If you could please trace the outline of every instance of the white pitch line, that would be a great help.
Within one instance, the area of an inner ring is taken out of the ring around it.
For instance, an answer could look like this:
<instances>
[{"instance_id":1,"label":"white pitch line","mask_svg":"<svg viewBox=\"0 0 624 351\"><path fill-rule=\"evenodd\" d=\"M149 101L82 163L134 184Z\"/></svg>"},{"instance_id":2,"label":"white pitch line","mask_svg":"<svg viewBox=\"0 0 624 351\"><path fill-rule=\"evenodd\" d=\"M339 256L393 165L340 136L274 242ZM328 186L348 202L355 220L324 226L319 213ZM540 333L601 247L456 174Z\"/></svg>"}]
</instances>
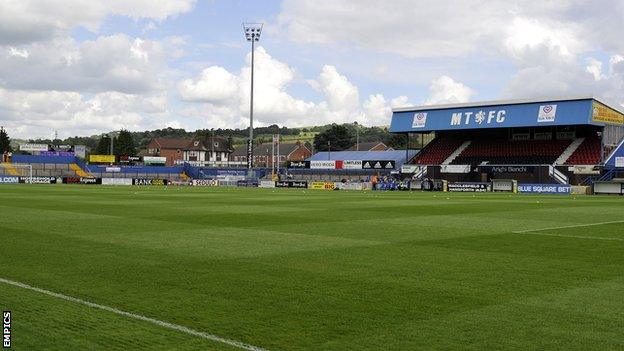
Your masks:
<instances>
[{"instance_id":1,"label":"white pitch line","mask_svg":"<svg viewBox=\"0 0 624 351\"><path fill-rule=\"evenodd\" d=\"M597 240L616 241L624 241L624 238L604 237L581 236L572 235L556 234L528 232L513 232L514 234L535 235L545 236L564 237L568 238L589 239Z\"/></svg>"},{"instance_id":2,"label":"white pitch line","mask_svg":"<svg viewBox=\"0 0 624 351\"><path fill-rule=\"evenodd\" d=\"M513 231L513 233L518 234L533 232L539 231L543 231L554 230L571 228L586 227L603 225L610 224L620 223L624 223L624 220L621 220L617 221L612 221L593 223L586 224L570 225L565 226L553 227L534 229L523 230L517 231Z\"/></svg>"},{"instance_id":3,"label":"white pitch line","mask_svg":"<svg viewBox=\"0 0 624 351\"><path fill-rule=\"evenodd\" d=\"M546 236L563 237L585 239L601 240L612 241L624 241L624 238L610 237L598 237L590 236L570 235L562 234L542 233L538 233L542 231L563 229L585 227L604 225L609 224L624 223L624 219L619 221L611 221L595 223L573 225L554 227L515 231L511 232L515 234L520 234L539 235Z\"/></svg>"},{"instance_id":4,"label":"white pitch line","mask_svg":"<svg viewBox=\"0 0 624 351\"><path fill-rule=\"evenodd\" d=\"M0 278L0 283L4 283L10 285L37 292L50 296L102 310L114 313L123 316L151 323L165 328L182 332L194 336L231 346L239 349L251 351L269 351L265 349L238 341L225 338L215 335L191 329L187 327L163 321L148 317L142 315L124 311L116 308L98 304L63 294L32 286L23 283L2 278Z\"/></svg>"}]
</instances>

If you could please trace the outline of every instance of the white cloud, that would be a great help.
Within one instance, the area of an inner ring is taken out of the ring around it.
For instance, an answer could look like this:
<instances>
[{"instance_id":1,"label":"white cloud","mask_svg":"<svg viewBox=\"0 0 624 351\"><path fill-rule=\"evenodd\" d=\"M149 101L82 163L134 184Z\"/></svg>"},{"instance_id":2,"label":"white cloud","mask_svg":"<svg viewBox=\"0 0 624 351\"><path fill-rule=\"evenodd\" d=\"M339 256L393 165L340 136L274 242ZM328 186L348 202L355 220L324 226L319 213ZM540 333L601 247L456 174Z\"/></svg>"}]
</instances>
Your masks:
<instances>
[{"instance_id":1,"label":"white cloud","mask_svg":"<svg viewBox=\"0 0 624 351\"><path fill-rule=\"evenodd\" d=\"M122 34L103 36L91 41L77 42L73 39L67 38L35 43L25 46L19 50L12 47L4 49L7 55L0 55L0 84L6 88L46 90L86 91L91 92L114 91L129 93L150 91L161 88L163 76L167 70L168 49L163 42L139 39L133 39Z\"/></svg>"},{"instance_id":2,"label":"white cloud","mask_svg":"<svg viewBox=\"0 0 624 351\"><path fill-rule=\"evenodd\" d=\"M324 65L322 69L321 73L317 80L319 90L322 91L326 98L329 110L349 112L357 109L359 102L359 93L357 87L350 82L345 76L338 73L336 67L328 65Z\"/></svg>"},{"instance_id":3,"label":"white cloud","mask_svg":"<svg viewBox=\"0 0 624 351\"><path fill-rule=\"evenodd\" d=\"M371 0L345 0L337 2L328 0L285 0L277 20L277 26L290 40L338 48L357 48L375 54L386 52L408 58L436 59L441 56L454 59L457 65L466 65L465 59L471 58L473 63L482 60L497 60L513 66L518 70L509 78L502 76L495 81L509 80L500 94L506 97L518 97L571 94L592 92L601 95L612 96L624 104L624 94L619 90L624 78L611 68L615 62L623 57L624 47L620 28L624 18L624 2L617 0L604 0L597 6L591 1L565 0L555 2L522 0L512 2L469 0L458 2L427 0L419 2L417 6L410 0L383 2ZM463 93L449 97L433 92L427 102L454 101L467 96L465 88ZM608 66L593 57L597 52L611 56ZM466 75L488 75L474 66L466 67Z\"/></svg>"},{"instance_id":4,"label":"white cloud","mask_svg":"<svg viewBox=\"0 0 624 351\"><path fill-rule=\"evenodd\" d=\"M575 26L551 20L545 20L541 21L534 18L530 18L516 17L507 27L503 41L504 53L514 61L518 66L531 66L552 62L569 61L573 59L588 46L586 44L577 39L578 30L574 28Z\"/></svg>"},{"instance_id":5,"label":"white cloud","mask_svg":"<svg viewBox=\"0 0 624 351\"><path fill-rule=\"evenodd\" d=\"M598 60L593 58L589 58L587 61L586 70L589 73L593 76L595 81L601 80L603 78L602 71L602 62Z\"/></svg>"},{"instance_id":6,"label":"white cloud","mask_svg":"<svg viewBox=\"0 0 624 351\"><path fill-rule=\"evenodd\" d=\"M473 89L470 88L459 82L457 82L449 76L442 76L433 80L429 88L429 96L425 103L426 104L461 103L470 101L471 98L474 93Z\"/></svg>"},{"instance_id":7,"label":"white cloud","mask_svg":"<svg viewBox=\"0 0 624 351\"><path fill-rule=\"evenodd\" d=\"M109 15L117 15L130 17L136 19L146 18L160 21L172 16L190 11L195 4L195 0L95 0L91 1L77 0L2 0L0 4L0 45L7 44L13 45L30 43L35 41L48 40L53 38L67 35L72 28L82 27L93 32L97 32L103 20Z\"/></svg>"},{"instance_id":8,"label":"white cloud","mask_svg":"<svg viewBox=\"0 0 624 351\"><path fill-rule=\"evenodd\" d=\"M317 78L304 80L323 96L320 102L308 101L294 97L287 90L289 85L297 79L297 73L286 64L270 56L263 47L259 47L256 52L254 107L254 113L257 123L263 125L277 123L290 126L302 126L336 122L340 123L357 121L364 124L384 124L389 123L390 105L381 94L373 94L364 102L360 101L358 88L352 83L333 66L329 65L323 66ZM189 117L200 117L217 126L245 127L248 123L250 80L250 54L245 65L238 74L234 74L219 66L212 66L203 70L198 77L183 80L179 85L179 92L183 100L204 103L201 107L186 108L182 114ZM403 103L408 99L400 97L392 103Z\"/></svg>"},{"instance_id":9,"label":"white cloud","mask_svg":"<svg viewBox=\"0 0 624 351\"><path fill-rule=\"evenodd\" d=\"M203 70L197 79L186 79L179 84L179 90L182 100L198 102L198 101L216 104L222 104L234 100L238 97L239 83L239 78L229 72L225 68L218 66L213 66Z\"/></svg>"},{"instance_id":10,"label":"white cloud","mask_svg":"<svg viewBox=\"0 0 624 351\"><path fill-rule=\"evenodd\" d=\"M155 127L165 123L162 117L166 116L168 107L165 94L156 94L148 96L142 96L113 92L101 93L89 98L75 92L47 91L29 91L0 89L0 112L2 116L4 126L11 132L11 137L22 138L30 138L38 136L50 137L54 131L58 131L60 137L66 137L74 135L91 135L106 131L122 129L140 130L146 127Z\"/></svg>"}]
</instances>

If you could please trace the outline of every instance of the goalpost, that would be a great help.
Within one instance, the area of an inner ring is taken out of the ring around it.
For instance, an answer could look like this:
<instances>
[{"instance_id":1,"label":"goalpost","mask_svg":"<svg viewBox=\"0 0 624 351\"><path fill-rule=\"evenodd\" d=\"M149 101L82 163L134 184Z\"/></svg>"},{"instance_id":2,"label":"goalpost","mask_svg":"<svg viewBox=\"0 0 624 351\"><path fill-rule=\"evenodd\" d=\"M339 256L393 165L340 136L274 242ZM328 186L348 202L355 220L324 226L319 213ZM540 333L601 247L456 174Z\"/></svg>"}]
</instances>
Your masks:
<instances>
[{"instance_id":1,"label":"goalpost","mask_svg":"<svg viewBox=\"0 0 624 351\"><path fill-rule=\"evenodd\" d=\"M32 183L33 175L32 164L20 164L4 163L0 163L0 175L7 177L21 177L26 178L26 183Z\"/></svg>"}]
</instances>

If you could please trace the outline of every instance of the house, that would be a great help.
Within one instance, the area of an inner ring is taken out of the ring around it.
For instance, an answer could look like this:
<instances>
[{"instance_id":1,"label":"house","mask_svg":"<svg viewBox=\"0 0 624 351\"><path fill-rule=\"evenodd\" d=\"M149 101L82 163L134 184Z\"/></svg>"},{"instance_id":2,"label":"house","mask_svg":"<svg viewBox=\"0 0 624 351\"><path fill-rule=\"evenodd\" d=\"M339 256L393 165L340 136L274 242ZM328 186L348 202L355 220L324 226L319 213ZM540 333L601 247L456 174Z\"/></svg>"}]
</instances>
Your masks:
<instances>
[{"instance_id":1,"label":"house","mask_svg":"<svg viewBox=\"0 0 624 351\"><path fill-rule=\"evenodd\" d=\"M190 141L183 150L183 162L187 162L196 165L201 166L219 164L227 164L232 151L228 139L221 137L209 137L204 139L197 139Z\"/></svg>"},{"instance_id":2,"label":"house","mask_svg":"<svg viewBox=\"0 0 624 351\"><path fill-rule=\"evenodd\" d=\"M155 156L166 157L166 166L172 166L183 159L183 153L184 149L188 146L191 141L187 139L167 138L155 138L148 144L147 149L146 155L151 156Z\"/></svg>"},{"instance_id":3,"label":"house","mask_svg":"<svg viewBox=\"0 0 624 351\"><path fill-rule=\"evenodd\" d=\"M295 142L281 142L279 145L279 149L276 153L279 157L279 164L283 164L288 161L300 161L309 158L312 154L309 148L299 141ZM271 167L273 160L272 154L273 152L273 147L272 143L264 143L254 146L254 154L253 165L256 167ZM247 163L247 148L245 144L234 151L229 159L234 162Z\"/></svg>"},{"instance_id":4,"label":"house","mask_svg":"<svg viewBox=\"0 0 624 351\"><path fill-rule=\"evenodd\" d=\"M382 142L378 141L376 142L361 142L350 147L349 149L345 150L346 151L390 151L394 150L393 148L388 146Z\"/></svg>"},{"instance_id":5,"label":"house","mask_svg":"<svg viewBox=\"0 0 624 351\"><path fill-rule=\"evenodd\" d=\"M194 139L156 138L151 141L148 146L144 155L166 157L166 166L171 166L188 162L194 165L203 166L222 163L227 165L231 151L228 139L221 137L209 137L204 139Z\"/></svg>"}]
</instances>

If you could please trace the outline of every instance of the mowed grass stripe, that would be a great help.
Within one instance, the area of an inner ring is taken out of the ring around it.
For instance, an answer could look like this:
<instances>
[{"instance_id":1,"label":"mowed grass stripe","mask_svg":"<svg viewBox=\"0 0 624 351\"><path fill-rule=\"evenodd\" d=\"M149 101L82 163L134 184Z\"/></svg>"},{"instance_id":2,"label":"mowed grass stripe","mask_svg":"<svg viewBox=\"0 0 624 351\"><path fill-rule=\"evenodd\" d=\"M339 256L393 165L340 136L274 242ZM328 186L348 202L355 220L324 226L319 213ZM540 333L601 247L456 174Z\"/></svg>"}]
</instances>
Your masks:
<instances>
[{"instance_id":1,"label":"mowed grass stripe","mask_svg":"<svg viewBox=\"0 0 624 351\"><path fill-rule=\"evenodd\" d=\"M33 290L0 281L0 307L13 312L12 335L12 350L54 350L72 348L84 350L165 349L175 349L179 347L186 349L234 350L241 349L222 342L196 336L139 319L100 308L94 308L85 304Z\"/></svg>"},{"instance_id":2,"label":"mowed grass stripe","mask_svg":"<svg viewBox=\"0 0 624 351\"><path fill-rule=\"evenodd\" d=\"M616 198L531 197L490 194L475 196L464 194L390 193L311 192L252 189L172 189L147 188L136 195L125 189L70 187L70 199L65 202L64 187L42 187L50 195L36 207L78 210L96 213L89 201L95 197L104 202L119 201L118 207L106 207L105 213L121 216L117 230L112 222L102 225L72 221L63 226L63 217L52 212L31 229L20 211L36 216L37 210L6 209L7 216L15 215L20 223L2 224L0 228L11 228L11 236L0 249L0 266L10 277L93 301L152 316L238 340L248 340L271 349L298 350L375 349L493 349L497 339L506 341L499 349L512 349L526 344L530 348L553 348L580 349L589 344L580 338L591 336L595 346L615 346L613 333L602 332L606 327L616 330L620 322L616 315L604 315L604 306L567 304L565 310L522 302L592 287L608 296L613 287L609 283L623 274L622 245L606 242L579 243L562 238L509 235L510 230L595 220L595 216L612 213L623 204ZM37 199L34 188L12 186L11 191ZM548 321L548 328L536 329L539 319ZM218 205L222 203L225 215L215 216ZM0 200L7 201L11 196L0 191ZM290 209L272 214L271 207ZM192 216L184 213L188 207L194 208ZM600 323L590 320L603 313ZM84 189L84 199L75 197ZM623 302L613 301L616 310ZM82 349L74 344L67 349ZM578 323L558 322L570 319ZM140 345L132 349L150 349Z\"/></svg>"}]
</instances>

